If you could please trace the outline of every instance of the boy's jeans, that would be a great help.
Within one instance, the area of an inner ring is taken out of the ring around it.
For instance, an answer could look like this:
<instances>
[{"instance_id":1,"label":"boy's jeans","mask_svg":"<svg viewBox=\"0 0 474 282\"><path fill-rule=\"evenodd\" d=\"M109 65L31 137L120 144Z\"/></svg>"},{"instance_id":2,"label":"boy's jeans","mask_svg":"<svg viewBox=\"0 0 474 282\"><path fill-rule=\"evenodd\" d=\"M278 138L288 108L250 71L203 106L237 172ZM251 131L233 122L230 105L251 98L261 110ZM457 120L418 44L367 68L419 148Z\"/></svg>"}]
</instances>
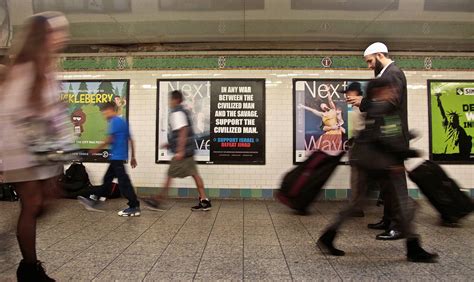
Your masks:
<instances>
[{"instance_id":1,"label":"boy's jeans","mask_svg":"<svg viewBox=\"0 0 474 282\"><path fill-rule=\"evenodd\" d=\"M139 202L136 194L129 177L125 169L124 165L124 161L120 160L111 160L109 167L103 179L103 184L99 190L94 193L97 197L107 197L111 190L112 182L114 178L118 178L119 185L119 189L122 195L129 201L128 204L131 208L135 208L139 207Z\"/></svg>"}]
</instances>

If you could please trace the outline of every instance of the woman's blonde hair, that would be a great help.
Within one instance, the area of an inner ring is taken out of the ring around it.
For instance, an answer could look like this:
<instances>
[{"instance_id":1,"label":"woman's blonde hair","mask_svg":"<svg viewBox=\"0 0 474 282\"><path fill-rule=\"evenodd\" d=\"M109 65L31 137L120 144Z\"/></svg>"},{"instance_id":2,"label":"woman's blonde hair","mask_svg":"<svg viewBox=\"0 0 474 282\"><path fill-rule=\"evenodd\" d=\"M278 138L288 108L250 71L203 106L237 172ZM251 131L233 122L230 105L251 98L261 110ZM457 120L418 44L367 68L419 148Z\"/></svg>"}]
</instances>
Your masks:
<instances>
[{"instance_id":1,"label":"woman's blonde hair","mask_svg":"<svg viewBox=\"0 0 474 282\"><path fill-rule=\"evenodd\" d=\"M14 66L26 63L33 63L33 67L35 72L34 81L29 98L29 102L33 109L40 109L43 105L42 91L46 85L46 75L53 58L52 50L48 50L47 42L49 34L56 31L67 30L69 25L65 15L59 12L45 12L31 16L27 21L23 28L19 39L15 40L13 45L10 50L7 66L1 81L2 83L8 78L11 71Z\"/></svg>"}]
</instances>

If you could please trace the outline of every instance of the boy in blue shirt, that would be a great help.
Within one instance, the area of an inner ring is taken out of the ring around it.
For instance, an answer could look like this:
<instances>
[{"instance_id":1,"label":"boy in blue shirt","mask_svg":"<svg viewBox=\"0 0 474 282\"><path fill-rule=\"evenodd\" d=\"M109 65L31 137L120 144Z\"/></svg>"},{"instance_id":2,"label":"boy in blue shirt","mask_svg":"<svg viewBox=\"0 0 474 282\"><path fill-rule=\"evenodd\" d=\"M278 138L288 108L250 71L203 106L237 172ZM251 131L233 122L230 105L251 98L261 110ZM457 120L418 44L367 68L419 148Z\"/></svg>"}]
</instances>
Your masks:
<instances>
[{"instance_id":1,"label":"boy in blue shirt","mask_svg":"<svg viewBox=\"0 0 474 282\"><path fill-rule=\"evenodd\" d=\"M135 158L135 152L134 143L130 133L128 125L126 121L118 116L116 106L113 102L105 103L101 108L101 112L108 121L108 135L101 146L89 151L92 154L99 152L106 148L110 145L110 150L111 154L109 158L110 165L104 177L102 187L88 198L80 196L78 198L79 202L84 205L86 209L93 211L99 211L100 204L110 192L113 179L117 177L119 184L119 188L122 195L127 198L129 207L117 213L120 216L140 216L140 209L138 199L129 177L125 169L124 164L128 159L128 144L130 141L131 149L131 165L133 169L137 166L137 162Z\"/></svg>"}]
</instances>

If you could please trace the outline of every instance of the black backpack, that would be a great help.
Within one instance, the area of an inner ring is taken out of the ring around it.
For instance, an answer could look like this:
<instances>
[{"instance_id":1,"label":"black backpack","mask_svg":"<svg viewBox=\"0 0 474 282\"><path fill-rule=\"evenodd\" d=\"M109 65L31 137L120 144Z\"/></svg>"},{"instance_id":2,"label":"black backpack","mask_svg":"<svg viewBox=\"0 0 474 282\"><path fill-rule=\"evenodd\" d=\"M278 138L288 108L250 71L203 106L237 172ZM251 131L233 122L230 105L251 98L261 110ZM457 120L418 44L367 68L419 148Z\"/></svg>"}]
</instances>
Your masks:
<instances>
[{"instance_id":1,"label":"black backpack","mask_svg":"<svg viewBox=\"0 0 474 282\"><path fill-rule=\"evenodd\" d=\"M73 162L70 166L66 171L64 175L60 179L60 183L62 186L64 193L64 197L69 198L75 198L78 196L87 196L91 194L93 187L90 182L88 174L85 167L82 163L78 162Z\"/></svg>"},{"instance_id":2,"label":"black backpack","mask_svg":"<svg viewBox=\"0 0 474 282\"><path fill-rule=\"evenodd\" d=\"M80 162L75 162L70 165L70 166L66 171L64 177L65 177L67 182L79 182L88 183L90 182L88 174L84 165Z\"/></svg>"}]
</instances>

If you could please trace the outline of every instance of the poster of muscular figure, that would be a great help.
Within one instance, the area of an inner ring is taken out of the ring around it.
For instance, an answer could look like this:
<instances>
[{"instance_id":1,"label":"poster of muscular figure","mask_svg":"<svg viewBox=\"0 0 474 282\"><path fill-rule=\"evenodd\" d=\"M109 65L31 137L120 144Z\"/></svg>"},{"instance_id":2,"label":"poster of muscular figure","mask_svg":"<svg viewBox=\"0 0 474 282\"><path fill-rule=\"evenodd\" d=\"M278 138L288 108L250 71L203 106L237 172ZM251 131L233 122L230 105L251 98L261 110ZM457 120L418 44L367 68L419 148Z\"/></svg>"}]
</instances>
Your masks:
<instances>
[{"instance_id":1,"label":"poster of muscular figure","mask_svg":"<svg viewBox=\"0 0 474 282\"><path fill-rule=\"evenodd\" d=\"M106 162L109 156L109 150L107 149L92 156L88 150L96 147L102 143L106 136L107 130L107 120L105 120L100 111L101 105L108 102L114 102L117 107L118 116L128 119L129 80L69 80L61 82L61 100L65 102L68 106L69 114L76 137L76 143L80 149L78 155L80 160L87 162Z\"/></svg>"},{"instance_id":2,"label":"poster of muscular figure","mask_svg":"<svg viewBox=\"0 0 474 282\"><path fill-rule=\"evenodd\" d=\"M430 159L442 163L455 163L474 164L474 151L473 147L474 127L474 80L457 81L451 80L428 80L429 97L430 131Z\"/></svg>"}]
</instances>

